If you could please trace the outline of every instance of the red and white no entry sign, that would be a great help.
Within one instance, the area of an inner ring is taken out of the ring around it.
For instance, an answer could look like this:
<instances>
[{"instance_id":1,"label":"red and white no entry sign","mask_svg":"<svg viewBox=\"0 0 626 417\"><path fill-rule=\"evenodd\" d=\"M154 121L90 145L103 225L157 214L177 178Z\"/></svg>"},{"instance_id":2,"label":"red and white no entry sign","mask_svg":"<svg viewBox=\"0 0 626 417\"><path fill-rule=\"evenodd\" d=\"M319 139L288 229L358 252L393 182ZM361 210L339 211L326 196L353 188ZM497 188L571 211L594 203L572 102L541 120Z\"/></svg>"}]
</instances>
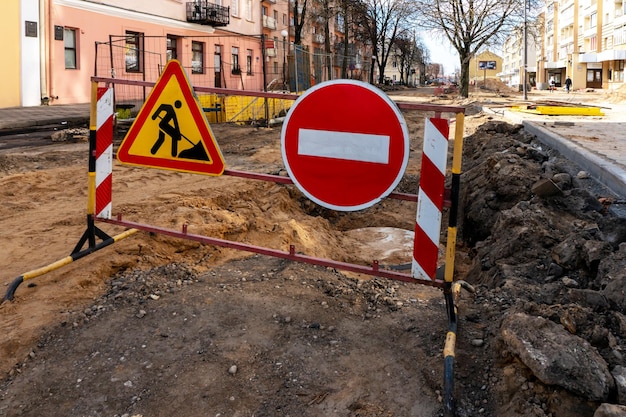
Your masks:
<instances>
[{"instance_id":1,"label":"red and white no entry sign","mask_svg":"<svg viewBox=\"0 0 626 417\"><path fill-rule=\"evenodd\" d=\"M371 206L393 191L402 177L408 163L409 139L407 126L397 106L380 90L366 83L352 80L335 80L322 83L306 91L292 106L283 125L281 136L281 148L283 161L290 176L296 185L308 198L327 208L344 211L360 210Z\"/></svg>"}]
</instances>

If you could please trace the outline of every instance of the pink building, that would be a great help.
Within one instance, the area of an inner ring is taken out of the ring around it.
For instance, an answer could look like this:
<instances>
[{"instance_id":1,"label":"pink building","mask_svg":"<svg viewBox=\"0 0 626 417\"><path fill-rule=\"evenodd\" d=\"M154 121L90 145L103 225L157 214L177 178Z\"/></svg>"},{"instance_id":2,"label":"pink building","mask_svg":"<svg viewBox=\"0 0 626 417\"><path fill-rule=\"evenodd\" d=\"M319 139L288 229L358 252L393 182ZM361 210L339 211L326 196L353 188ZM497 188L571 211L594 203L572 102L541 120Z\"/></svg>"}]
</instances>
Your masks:
<instances>
[{"instance_id":1,"label":"pink building","mask_svg":"<svg viewBox=\"0 0 626 417\"><path fill-rule=\"evenodd\" d=\"M90 79L93 75L154 82L167 61L175 57L182 63L193 85L262 91L264 82L261 43L262 23L261 6L251 0L188 0L100 0L11 0L20 3L10 15L10 21L21 20L19 27L28 29L19 35L22 50L15 53L21 57L19 69L7 74L8 82L22 87L9 90L12 96L3 98L0 107L85 103L90 101Z\"/></svg>"}]
</instances>

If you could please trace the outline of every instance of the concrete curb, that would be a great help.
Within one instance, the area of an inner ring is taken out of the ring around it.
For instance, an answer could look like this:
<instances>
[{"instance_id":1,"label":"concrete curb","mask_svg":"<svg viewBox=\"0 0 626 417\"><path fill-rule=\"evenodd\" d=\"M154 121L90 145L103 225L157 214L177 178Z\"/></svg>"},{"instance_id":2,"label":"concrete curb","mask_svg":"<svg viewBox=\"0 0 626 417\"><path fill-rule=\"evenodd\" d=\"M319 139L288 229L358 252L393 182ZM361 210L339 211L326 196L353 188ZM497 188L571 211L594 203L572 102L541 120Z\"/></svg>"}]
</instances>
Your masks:
<instances>
[{"instance_id":1,"label":"concrete curb","mask_svg":"<svg viewBox=\"0 0 626 417\"><path fill-rule=\"evenodd\" d=\"M596 180L608 188L620 197L626 197L626 171L618 166L590 151L542 126L542 122L536 122L524 119L521 114L505 110L501 112L497 112L490 108L486 107L482 111L502 117L513 123L521 124L527 132L536 136L541 142L558 151L565 157L578 165L582 170L586 171Z\"/></svg>"},{"instance_id":2,"label":"concrete curb","mask_svg":"<svg viewBox=\"0 0 626 417\"><path fill-rule=\"evenodd\" d=\"M626 197L626 172L608 161L570 141L558 135L531 121L522 121L522 124L527 132L535 135L542 142L554 149L589 173L592 177L622 197Z\"/></svg>"}]
</instances>

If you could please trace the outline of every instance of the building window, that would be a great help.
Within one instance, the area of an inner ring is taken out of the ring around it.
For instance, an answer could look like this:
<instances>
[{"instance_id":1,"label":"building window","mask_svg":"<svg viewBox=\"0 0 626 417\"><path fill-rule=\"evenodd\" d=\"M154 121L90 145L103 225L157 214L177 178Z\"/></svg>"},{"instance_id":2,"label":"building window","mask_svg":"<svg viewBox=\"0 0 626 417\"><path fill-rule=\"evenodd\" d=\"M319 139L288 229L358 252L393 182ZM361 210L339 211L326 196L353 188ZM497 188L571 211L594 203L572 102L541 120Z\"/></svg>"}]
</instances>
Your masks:
<instances>
[{"instance_id":1,"label":"building window","mask_svg":"<svg viewBox=\"0 0 626 417\"><path fill-rule=\"evenodd\" d=\"M623 26L618 29L614 29L614 39L613 41L614 45L619 45L625 43L626 43L626 26Z\"/></svg>"},{"instance_id":2,"label":"building window","mask_svg":"<svg viewBox=\"0 0 626 417\"><path fill-rule=\"evenodd\" d=\"M343 15L339 14L336 17L336 21L338 28L338 29L343 30L344 26L344 19Z\"/></svg>"},{"instance_id":3,"label":"building window","mask_svg":"<svg viewBox=\"0 0 626 417\"><path fill-rule=\"evenodd\" d=\"M173 35L167 35L167 43L166 60L168 61L174 59L178 59L178 37Z\"/></svg>"},{"instance_id":4,"label":"building window","mask_svg":"<svg viewBox=\"0 0 626 417\"><path fill-rule=\"evenodd\" d=\"M126 43L125 62L126 72L141 72L143 63L142 60L142 56L143 44L142 46L143 38L143 34L138 32L126 31Z\"/></svg>"},{"instance_id":5,"label":"building window","mask_svg":"<svg viewBox=\"0 0 626 417\"><path fill-rule=\"evenodd\" d=\"M192 41L192 74L204 74L204 43L202 42Z\"/></svg>"},{"instance_id":6,"label":"building window","mask_svg":"<svg viewBox=\"0 0 626 417\"><path fill-rule=\"evenodd\" d=\"M590 15L589 20L589 28L595 28L597 25L597 15L598 14L594 13Z\"/></svg>"},{"instance_id":7,"label":"building window","mask_svg":"<svg viewBox=\"0 0 626 417\"><path fill-rule=\"evenodd\" d=\"M249 49L247 50L246 61L246 71L248 75L252 75L252 69L253 55L253 51Z\"/></svg>"},{"instance_id":8,"label":"building window","mask_svg":"<svg viewBox=\"0 0 626 417\"><path fill-rule=\"evenodd\" d=\"M219 45L215 45L214 62L214 66L215 72L220 72L221 70L221 62L222 64L221 57L221 46Z\"/></svg>"},{"instance_id":9,"label":"building window","mask_svg":"<svg viewBox=\"0 0 626 417\"><path fill-rule=\"evenodd\" d=\"M64 38L65 60L65 69L77 69L77 48L76 35L77 31L74 29L66 28L64 30Z\"/></svg>"},{"instance_id":10,"label":"building window","mask_svg":"<svg viewBox=\"0 0 626 417\"><path fill-rule=\"evenodd\" d=\"M239 15L239 0L232 0L231 3L231 12L232 16L238 17Z\"/></svg>"},{"instance_id":11,"label":"building window","mask_svg":"<svg viewBox=\"0 0 626 417\"><path fill-rule=\"evenodd\" d=\"M254 20L253 19L253 11L252 0L245 0L246 8L245 13L246 11L246 19L250 21Z\"/></svg>"},{"instance_id":12,"label":"building window","mask_svg":"<svg viewBox=\"0 0 626 417\"><path fill-rule=\"evenodd\" d=\"M232 73L235 74L239 74L241 71L239 64L239 48L237 47L232 47L231 53L232 57L231 63L232 69Z\"/></svg>"}]
</instances>

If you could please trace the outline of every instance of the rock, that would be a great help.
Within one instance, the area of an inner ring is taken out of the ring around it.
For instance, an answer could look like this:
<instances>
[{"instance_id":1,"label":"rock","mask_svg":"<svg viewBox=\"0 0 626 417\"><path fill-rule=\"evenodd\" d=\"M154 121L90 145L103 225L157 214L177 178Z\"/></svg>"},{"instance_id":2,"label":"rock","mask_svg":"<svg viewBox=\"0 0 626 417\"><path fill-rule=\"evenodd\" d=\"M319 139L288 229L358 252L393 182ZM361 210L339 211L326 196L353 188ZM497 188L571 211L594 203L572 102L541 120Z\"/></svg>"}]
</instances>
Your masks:
<instances>
[{"instance_id":1,"label":"rock","mask_svg":"<svg viewBox=\"0 0 626 417\"><path fill-rule=\"evenodd\" d=\"M596 350L585 340L569 333L561 326L542 317L534 317L521 313L515 313L505 318L501 326L501 332L504 342L510 351L519 358L533 373L542 382L547 385L557 385L593 401L606 401L614 385L614 381L606 363Z\"/></svg>"},{"instance_id":2,"label":"rock","mask_svg":"<svg viewBox=\"0 0 626 417\"><path fill-rule=\"evenodd\" d=\"M559 188L564 189L569 189L571 186L572 179L570 175L566 173L556 173L552 178L552 180Z\"/></svg>"},{"instance_id":3,"label":"rock","mask_svg":"<svg viewBox=\"0 0 626 417\"><path fill-rule=\"evenodd\" d=\"M588 289L570 289L567 294L570 302L577 303L583 306L591 308L595 310L607 310L609 307L609 303L606 296L601 292L596 291Z\"/></svg>"},{"instance_id":4,"label":"rock","mask_svg":"<svg viewBox=\"0 0 626 417\"><path fill-rule=\"evenodd\" d=\"M612 216L610 217L602 218L599 225L603 235L603 240L611 244L615 248L613 249L618 249L621 243L626 242L626 218L621 217L617 218Z\"/></svg>"},{"instance_id":5,"label":"rock","mask_svg":"<svg viewBox=\"0 0 626 417\"><path fill-rule=\"evenodd\" d=\"M572 334L576 334L577 328L576 323L572 318L566 311L561 317L560 315L560 322L567 331Z\"/></svg>"},{"instance_id":6,"label":"rock","mask_svg":"<svg viewBox=\"0 0 626 417\"><path fill-rule=\"evenodd\" d=\"M598 201L597 197L584 188L575 188L567 192L569 196L566 209L570 212L574 213L581 212L592 212L590 211L601 212L604 210L604 206Z\"/></svg>"},{"instance_id":7,"label":"rock","mask_svg":"<svg viewBox=\"0 0 626 417\"><path fill-rule=\"evenodd\" d=\"M484 342L484 340L482 339L472 339L471 342L472 346L479 347L483 346Z\"/></svg>"},{"instance_id":8,"label":"rock","mask_svg":"<svg viewBox=\"0 0 626 417\"><path fill-rule=\"evenodd\" d=\"M603 403L596 410L593 417L626 417L626 406L613 404Z\"/></svg>"},{"instance_id":9,"label":"rock","mask_svg":"<svg viewBox=\"0 0 626 417\"><path fill-rule=\"evenodd\" d=\"M609 332L606 328L596 324L593 329L589 338L590 343L594 346L601 348L606 348L609 344Z\"/></svg>"},{"instance_id":10,"label":"rock","mask_svg":"<svg viewBox=\"0 0 626 417\"><path fill-rule=\"evenodd\" d=\"M610 243L594 240L588 240L583 243L583 249L584 259L586 264L588 268L592 270L596 270L600 261L608 256L612 253L612 249Z\"/></svg>"},{"instance_id":11,"label":"rock","mask_svg":"<svg viewBox=\"0 0 626 417\"><path fill-rule=\"evenodd\" d=\"M237 373L238 369L239 368L235 365L233 365L229 368L228 372L229 374L234 375Z\"/></svg>"},{"instance_id":12,"label":"rock","mask_svg":"<svg viewBox=\"0 0 626 417\"><path fill-rule=\"evenodd\" d=\"M585 171L579 171L576 176L579 179L589 179L590 177L589 173Z\"/></svg>"},{"instance_id":13,"label":"rock","mask_svg":"<svg viewBox=\"0 0 626 417\"><path fill-rule=\"evenodd\" d=\"M579 235L571 235L552 248L551 256L555 263L564 268L570 270L576 269L580 263L581 259L581 250L583 242Z\"/></svg>"},{"instance_id":14,"label":"rock","mask_svg":"<svg viewBox=\"0 0 626 417\"><path fill-rule=\"evenodd\" d=\"M562 267L555 263L550 263L547 273L548 276L559 277L563 275L564 271Z\"/></svg>"},{"instance_id":15,"label":"rock","mask_svg":"<svg viewBox=\"0 0 626 417\"><path fill-rule=\"evenodd\" d=\"M611 373L613 376L615 381L617 393L617 402L621 404L626 404L626 368L618 365L614 367Z\"/></svg>"},{"instance_id":16,"label":"rock","mask_svg":"<svg viewBox=\"0 0 626 417\"><path fill-rule=\"evenodd\" d=\"M620 312L614 311L613 310L612 314L619 327L620 333L625 334L626 334L626 316Z\"/></svg>"},{"instance_id":17,"label":"rock","mask_svg":"<svg viewBox=\"0 0 626 417\"><path fill-rule=\"evenodd\" d=\"M561 188L554 182L550 179L542 179L537 182L532 186L531 191L532 193L541 197L547 197L562 194Z\"/></svg>"},{"instance_id":18,"label":"rock","mask_svg":"<svg viewBox=\"0 0 626 417\"><path fill-rule=\"evenodd\" d=\"M569 288L577 288L579 285L577 281L568 277L563 277L561 280L562 284Z\"/></svg>"},{"instance_id":19,"label":"rock","mask_svg":"<svg viewBox=\"0 0 626 417\"><path fill-rule=\"evenodd\" d=\"M619 251L600 261L596 281L599 286L603 288L602 293L610 303L615 305L614 310L626 311L626 270L623 266L626 262L626 244L621 244Z\"/></svg>"}]
</instances>

